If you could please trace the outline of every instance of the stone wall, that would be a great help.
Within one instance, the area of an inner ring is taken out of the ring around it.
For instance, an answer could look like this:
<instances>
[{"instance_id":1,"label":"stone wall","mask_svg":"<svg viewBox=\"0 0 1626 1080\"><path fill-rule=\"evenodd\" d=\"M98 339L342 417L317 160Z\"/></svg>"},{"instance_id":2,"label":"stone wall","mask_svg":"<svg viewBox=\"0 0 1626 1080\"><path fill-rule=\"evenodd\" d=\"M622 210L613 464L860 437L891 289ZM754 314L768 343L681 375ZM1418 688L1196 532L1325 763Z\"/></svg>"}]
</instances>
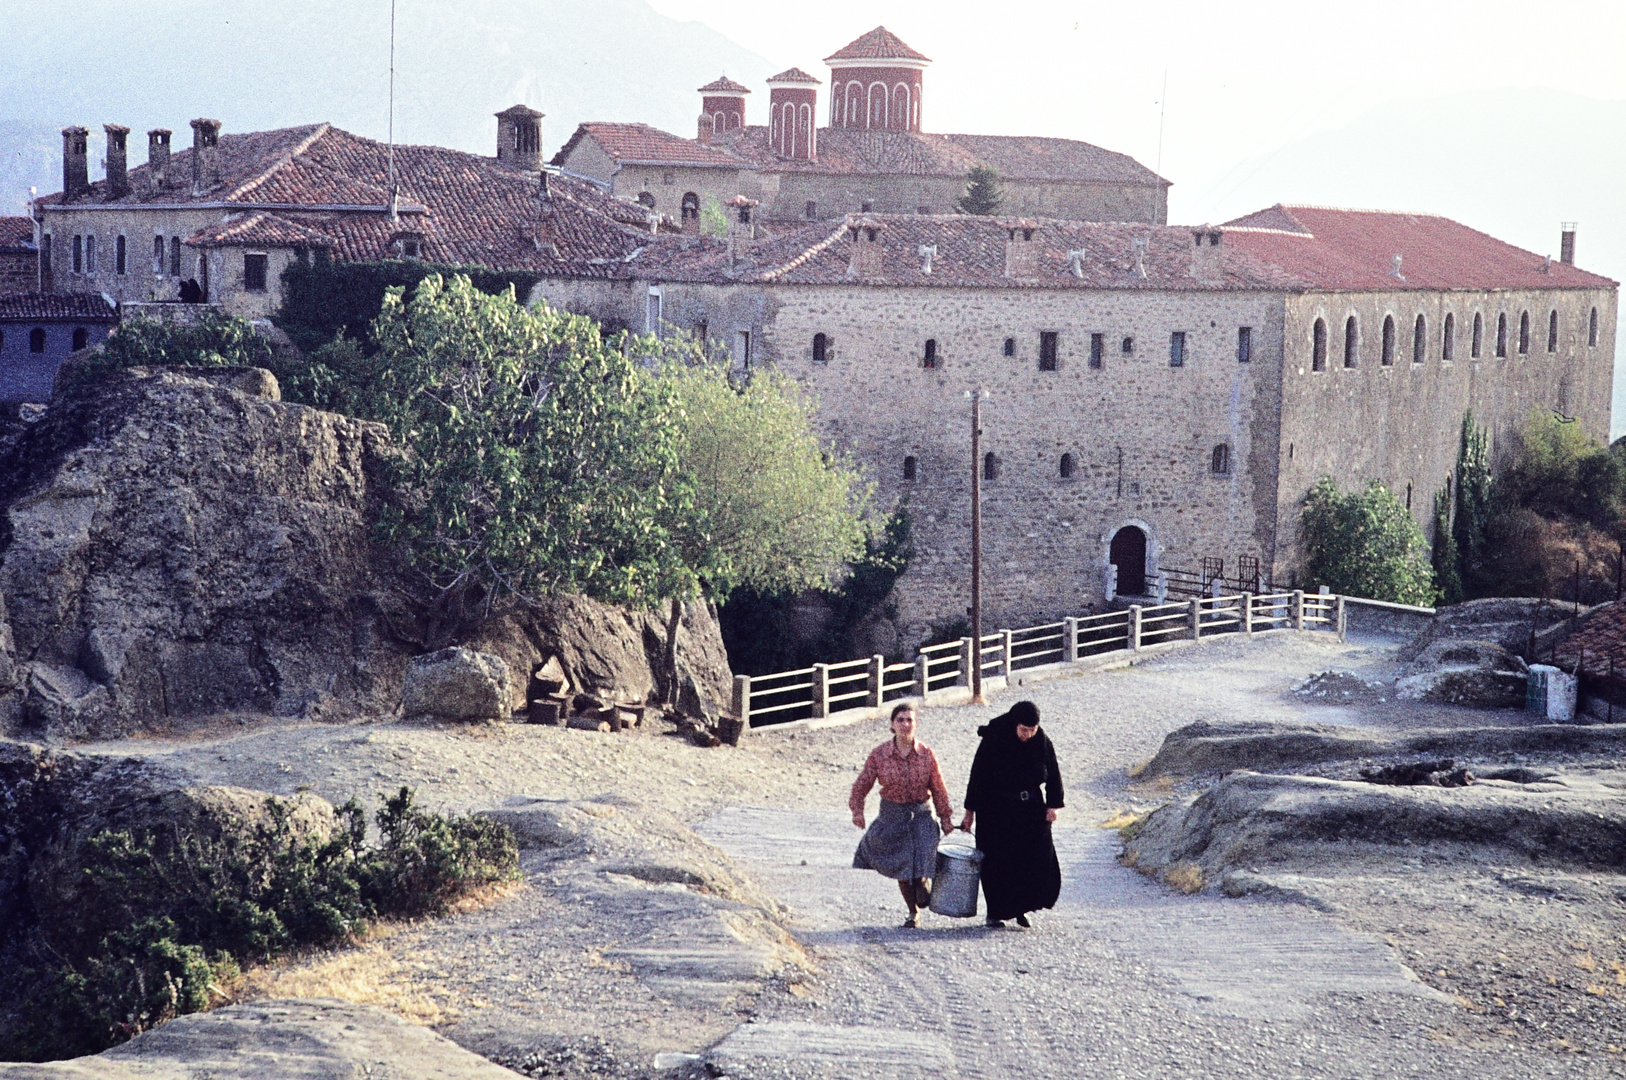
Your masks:
<instances>
[{"instance_id":1,"label":"stone wall","mask_svg":"<svg viewBox=\"0 0 1626 1080\"><path fill-rule=\"evenodd\" d=\"M0 251L0 295L38 291L38 259L36 251Z\"/></svg>"},{"instance_id":2,"label":"stone wall","mask_svg":"<svg viewBox=\"0 0 1626 1080\"><path fill-rule=\"evenodd\" d=\"M168 252L172 236L185 238L221 221L220 210L71 206L47 211L43 230L51 236L53 290L62 293L105 292L116 300L176 300L182 280L201 277L198 265L199 250L182 246L182 275L171 276ZM98 274L73 274L73 236L95 235L98 239ZM163 274L154 274L153 245L155 234L164 237L166 252ZM126 273L118 275L114 259L118 235L127 238ZM274 289L279 279L275 271L269 278Z\"/></svg>"}]
</instances>

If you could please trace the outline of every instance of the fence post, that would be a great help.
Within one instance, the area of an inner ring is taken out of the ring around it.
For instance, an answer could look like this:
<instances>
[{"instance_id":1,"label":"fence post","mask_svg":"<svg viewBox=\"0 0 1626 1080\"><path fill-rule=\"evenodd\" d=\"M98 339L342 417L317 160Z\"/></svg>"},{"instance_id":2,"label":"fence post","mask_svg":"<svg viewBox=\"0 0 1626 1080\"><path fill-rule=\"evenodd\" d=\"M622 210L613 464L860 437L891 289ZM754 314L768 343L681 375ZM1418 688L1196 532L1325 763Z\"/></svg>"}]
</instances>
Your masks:
<instances>
[{"instance_id":1,"label":"fence post","mask_svg":"<svg viewBox=\"0 0 1626 1080\"><path fill-rule=\"evenodd\" d=\"M915 659L914 675L916 695L924 702L929 688L929 659L927 654L921 653Z\"/></svg>"},{"instance_id":2,"label":"fence post","mask_svg":"<svg viewBox=\"0 0 1626 1080\"><path fill-rule=\"evenodd\" d=\"M1013 632L1009 630L999 630L1001 641L1001 672L1008 682L1012 675Z\"/></svg>"},{"instance_id":3,"label":"fence post","mask_svg":"<svg viewBox=\"0 0 1626 1080\"><path fill-rule=\"evenodd\" d=\"M1305 627L1304 618L1304 590L1294 590L1292 594L1292 605L1291 610L1294 630L1303 631Z\"/></svg>"},{"instance_id":4,"label":"fence post","mask_svg":"<svg viewBox=\"0 0 1626 1080\"><path fill-rule=\"evenodd\" d=\"M1128 646L1131 651L1139 653L1142 647L1142 605L1131 605L1128 612Z\"/></svg>"},{"instance_id":5,"label":"fence post","mask_svg":"<svg viewBox=\"0 0 1626 1080\"><path fill-rule=\"evenodd\" d=\"M828 664L819 663L813 665L811 680L812 703L812 717L817 718L827 717L828 713L829 698L828 671Z\"/></svg>"},{"instance_id":6,"label":"fence post","mask_svg":"<svg viewBox=\"0 0 1626 1080\"><path fill-rule=\"evenodd\" d=\"M1336 597L1335 604L1336 627L1338 639L1341 643L1346 641L1347 629L1347 613L1345 597L1341 594Z\"/></svg>"},{"instance_id":7,"label":"fence post","mask_svg":"<svg viewBox=\"0 0 1626 1080\"><path fill-rule=\"evenodd\" d=\"M1202 600L1201 596L1194 596L1190 601L1189 621L1191 637L1193 641L1201 640L1201 616L1202 610L1201 606Z\"/></svg>"},{"instance_id":8,"label":"fence post","mask_svg":"<svg viewBox=\"0 0 1626 1080\"><path fill-rule=\"evenodd\" d=\"M742 722L742 733L750 730L750 719L751 677L747 675L738 675L734 677L732 710Z\"/></svg>"},{"instance_id":9,"label":"fence post","mask_svg":"<svg viewBox=\"0 0 1626 1080\"><path fill-rule=\"evenodd\" d=\"M1077 617L1065 617L1063 623L1062 662L1067 663L1077 662L1078 657L1077 653L1078 623Z\"/></svg>"},{"instance_id":10,"label":"fence post","mask_svg":"<svg viewBox=\"0 0 1626 1080\"><path fill-rule=\"evenodd\" d=\"M885 660L884 656L878 654L871 657L869 667L869 692L868 703L871 707L878 708L882 705L884 694L884 676Z\"/></svg>"},{"instance_id":11,"label":"fence post","mask_svg":"<svg viewBox=\"0 0 1626 1080\"><path fill-rule=\"evenodd\" d=\"M1240 599L1242 619L1241 627L1245 637L1251 638L1253 634L1253 612L1252 607L1253 597L1251 593L1243 592Z\"/></svg>"},{"instance_id":12,"label":"fence post","mask_svg":"<svg viewBox=\"0 0 1626 1080\"><path fill-rule=\"evenodd\" d=\"M962 638L956 684L958 686L969 686L971 682L970 675L974 652L974 646L971 638Z\"/></svg>"}]
</instances>

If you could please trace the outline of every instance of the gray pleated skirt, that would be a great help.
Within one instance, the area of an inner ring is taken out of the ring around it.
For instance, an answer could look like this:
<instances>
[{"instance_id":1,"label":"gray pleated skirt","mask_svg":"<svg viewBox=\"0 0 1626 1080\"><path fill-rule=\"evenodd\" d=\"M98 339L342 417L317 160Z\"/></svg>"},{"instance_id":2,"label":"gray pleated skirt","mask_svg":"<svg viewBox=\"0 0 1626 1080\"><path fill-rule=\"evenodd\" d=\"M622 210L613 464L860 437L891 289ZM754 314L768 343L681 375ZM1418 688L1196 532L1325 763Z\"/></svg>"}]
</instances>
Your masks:
<instances>
[{"instance_id":1,"label":"gray pleated skirt","mask_svg":"<svg viewBox=\"0 0 1626 1080\"><path fill-rule=\"evenodd\" d=\"M940 829L931 814L931 803L927 801L911 805L898 804L882 799L878 814L859 842L852 862L853 868L874 870L893 880L909 880L933 877Z\"/></svg>"}]
</instances>

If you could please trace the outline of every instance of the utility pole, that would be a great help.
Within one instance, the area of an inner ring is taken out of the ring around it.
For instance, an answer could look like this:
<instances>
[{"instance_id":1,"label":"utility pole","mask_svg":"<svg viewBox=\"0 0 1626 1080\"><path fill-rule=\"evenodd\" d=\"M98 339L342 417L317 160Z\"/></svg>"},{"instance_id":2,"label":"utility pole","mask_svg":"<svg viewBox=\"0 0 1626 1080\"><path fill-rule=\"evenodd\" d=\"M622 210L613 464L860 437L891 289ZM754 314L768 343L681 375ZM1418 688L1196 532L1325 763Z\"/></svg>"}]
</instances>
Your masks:
<instances>
[{"instance_id":1,"label":"utility pole","mask_svg":"<svg viewBox=\"0 0 1626 1080\"><path fill-rule=\"evenodd\" d=\"M964 394L972 403L972 421L971 444L972 455L971 582L971 635L972 639L970 681L973 704L986 704L982 686L981 639L982 635L981 578L981 499L980 488L983 464L980 446L981 426L980 421L982 401L988 397L987 391L979 387Z\"/></svg>"}]
</instances>

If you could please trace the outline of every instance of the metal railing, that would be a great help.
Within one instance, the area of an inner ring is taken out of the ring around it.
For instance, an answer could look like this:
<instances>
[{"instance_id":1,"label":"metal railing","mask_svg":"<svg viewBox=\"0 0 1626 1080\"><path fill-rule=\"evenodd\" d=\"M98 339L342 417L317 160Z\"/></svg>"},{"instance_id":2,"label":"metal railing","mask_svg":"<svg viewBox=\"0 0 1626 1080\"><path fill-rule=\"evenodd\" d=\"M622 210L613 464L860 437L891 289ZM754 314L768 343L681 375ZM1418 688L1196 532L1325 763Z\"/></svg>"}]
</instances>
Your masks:
<instances>
[{"instance_id":1,"label":"metal railing","mask_svg":"<svg viewBox=\"0 0 1626 1080\"><path fill-rule=\"evenodd\" d=\"M1257 595L1246 592L1215 597L1197 595L1188 600L1063 619L1059 622L984 635L976 644L971 638L920 647L911 661L888 664L882 656L756 676L735 676L733 712L745 720L747 729L797 720L815 720L853 709L879 710L887 702L904 698L921 698L968 685L972 662L980 664L983 677L1010 678L1014 672L1092 662L1116 653L1131 654L1169 642L1238 634L1247 637L1278 630L1334 630L1342 641L1345 633L1346 597L1297 591Z\"/></svg>"}]
</instances>

